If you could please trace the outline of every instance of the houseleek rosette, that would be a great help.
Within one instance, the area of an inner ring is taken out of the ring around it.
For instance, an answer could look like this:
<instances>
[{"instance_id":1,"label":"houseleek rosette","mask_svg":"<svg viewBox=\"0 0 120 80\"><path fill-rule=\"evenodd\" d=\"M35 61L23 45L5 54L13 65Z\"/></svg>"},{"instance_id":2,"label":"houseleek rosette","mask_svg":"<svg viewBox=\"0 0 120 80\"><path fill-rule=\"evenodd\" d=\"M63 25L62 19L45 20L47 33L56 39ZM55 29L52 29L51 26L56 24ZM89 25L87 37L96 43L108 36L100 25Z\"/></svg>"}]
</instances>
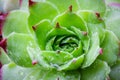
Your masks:
<instances>
[{"instance_id":1,"label":"houseleek rosette","mask_svg":"<svg viewBox=\"0 0 120 80\"><path fill-rule=\"evenodd\" d=\"M103 80L108 79L109 75L113 78L113 73L110 74L111 67L116 63L118 59L119 47L119 40L115 34L110 30L109 31L106 27L107 19L105 22L104 18L106 15L108 8L106 4L103 0L95 0L97 1L91 0L92 1L86 0L58 0L53 0L37 1L33 2L29 1L29 8L27 0L23 0L23 3L20 10L14 10L9 13L4 24L3 29L3 37L7 39L7 47L6 51L7 55L10 59L10 63L2 67L2 76L3 80L11 79L12 80ZM119 80L119 77L114 80ZM5 75L9 73L11 75Z\"/></svg>"}]
</instances>

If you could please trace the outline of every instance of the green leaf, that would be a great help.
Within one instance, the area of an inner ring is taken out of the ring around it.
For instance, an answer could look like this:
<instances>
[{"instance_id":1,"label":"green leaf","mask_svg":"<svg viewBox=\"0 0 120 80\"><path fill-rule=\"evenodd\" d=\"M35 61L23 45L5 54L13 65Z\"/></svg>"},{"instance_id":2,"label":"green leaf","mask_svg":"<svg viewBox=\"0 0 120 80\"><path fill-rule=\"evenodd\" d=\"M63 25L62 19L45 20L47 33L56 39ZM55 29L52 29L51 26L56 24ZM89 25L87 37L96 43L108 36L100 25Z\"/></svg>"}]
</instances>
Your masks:
<instances>
[{"instance_id":1,"label":"green leaf","mask_svg":"<svg viewBox=\"0 0 120 80\"><path fill-rule=\"evenodd\" d=\"M40 75L40 72L42 72L39 67L38 69L36 69L32 71L26 76L25 77L23 80L38 80L41 75L42 77L43 74Z\"/></svg>"},{"instance_id":2,"label":"green leaf","mask_svg":"<svg viewBox=\"0 0 120 80\"><path fill-rule=\"evenodd\" d=\"M120 72L120 58L113 67L112 65L112 68L110 74L110 79L113 80L120 80L120 74L119 76Z\"/></svg>"},{"instance_id":3,"label":"green leaf","mask_svg":"<svg viewBox=\"0 0 120 80\"><path fill-rule=\"evenodd\" d=\"M108 30L110 30L114 32L119 39L120 39L120 26L119 28L120 20L120 9L114 8L115 7L110 7L109 6L108 11L105 17L105 22Z\"/></svg>"},{"instance_id":4,"label":"green leaf","mask_svg":"<svg viewBox=\"0 0 120 80\"><path fill-rule=\"evenodd\" d=\"M49 63L59 65L57 66L64 64L73 58L73 56L67 52L59 51L61 52L53 51L42 51L41 54L47 61Z\"/></svg>"},{"instance_id":5,"label":"green leaf","mask_svg":"<svg viewBox=\"0 0 120 80\"><path fill-rule=\"evenodd\" d=\"M84 54L76 58L74 58L65 64L61 66L60 66L58 70L61 70L59 71L64 70L75 70L79 68L83 62L84 58Z\"/></svg>"},{"instance_id":6,"label":"green leaf","mask_svg":"<svg viewBox=\"0 0 120 80\"><path fill-rule=\"evenodd\" d=\"M92 10L96 12L100 12L102 16L105 14L106 10L106 5L104 0L77 0L79 4L78 4L81 10ZM101 5L102 5L102 6L101 7Z\"/></svg>"},{"instance_id":7,"label":"green leaf","mask_svg":"<svg viewBox=\"0 0 120 80\"><path fill-rule=\"evenodd\" d=\"M77 57L81 55L82 53L83 55L83 47L82 42L79 42L78 47L74 49L72 53L70 53L74 56L72 57Z\"/></svg>"},{"instance_id":8,"label":"green leaf","mask_svg":"<svg viewBox=\"0 0 120 80\"><path fill-rule=\"evenodd\" d=\"M102 49L103 47L103 54L99 56L99 58L105 61L110 65L112 65L116 62L118 53L119 53L119 41L115 34L111 31L108 31L108 29L105 33L105 38L102 44L101 45Z\"/></svg>"},{"instance_id":9,"label":"green leaf","mask_svg":"<svg viewBox=\"0 0 120 80\"><path fill-rule=\"evenodd\" d=\"M29 13L21 10L17 10L13 11L9 13L7 18L4 24L3 31L3 36L6 37L11 33L14 32L19 33L23 33L28 34L29 33L28 24L28 19Z\"/></svg>"},{"instance_id":10,"label":"green leaf","mask_svg":"<svg viewBox=\"0 0 120 80\"><path fill-rule=\"evenodd\" d=\"M29 26L32 27L33 26L39 22L44 19L50 19L51 20L60 13L58 11L51 3L47 2L39 2L37 3L36 3L30 7L29 12L30 10L29 22Z\"/></svg>"},{"instance_id":11,"label":"green leaf","mask_svg":"<svg viewBox=\"0 0 120 80\"><path fill-rule=\"evenodd\" d=\"M67 36L65 37L70 36L75 36L75 33L74 32L69 30L65 27L60 26L59 28L55 27L48 32L47 37L47 41L51 39L52 37L61 36Z\"/></svg>"},{"instance_id":12,"label":"green leaf","mask_svg":"<svg viewBox=\"0 0 120 80\"><path fill-rule=\"evenodd\" d=\"M96 59L99 54L100 47L100 43L98 35L98 33L94 33L91 38L91 43L90 48L88 52L89 53L86 53L84 62L83 63L82 68L84 68L90 66Z\"/></svg>"},{"instance_id":13,"label":"green leaf","mask_svg":"<svg viewBox=\"0 0 120 80\"><path fill-rule=\"evenodd\" d=\"M10 62L10 60L6 52L1 48L0 49L0 61L2 64L6 64Z\"/></svg>"},{"instance_id":14,"label":"green leaf","mask_svg":"<svg viewBox=\"0 0 120 80\"><path fill-rule=\"evenodd\" d=\"M71 28L74 33L75 33L77 37L79 37L80 40L82 44L83 48L83 49L85 52L86 54L88 52L90 45L90 39L88 35L87 36L88 32L87 33L86 35L82 34L84 33L84 31L80 31L80 30L73 26Z\"/></svg>"},{"instance_id":15,"label":"green leaf","mask_svg":"<svg viewBox=\"0 0 120 80\"><path fill-rule=\"evenodd\" d=\"M37 66L36 66L32 68L26 68L15 65L17 64L11 63L10 64L4 65L2 68L2 76L3 80L9 80L7 79L14 80L41 80L39 79L46 80L80 80L80 73L77 71L65 71L67 72L63 71L49 70L45 70L41 68L40 68Z\"/></svg>"},{"instance_id":16,"label":"green leaf","mask_svg":"<svg viewBox=\"0 0 120 80\"><path fill-rule=\"evenodd\" d=\"M12 80L23 80L26 75L28 75L28 74L31 70L29 68L25 68L15 65L17 64L11 63L9 64L7 64L2 67L2 76L3 80L9 80L7 79Z\"/></svg>"},{"instance_id":17,"label":"green leaf","mask_svg":"<svg viewBox=\"0 0 120 80\"><path fill-rule=\"evenodd\" d=\"M97 24L98 23L102 22L102 20L100 20L97 16L95 11L89 10L80 10L76 13L83 18L86 22L91 23ZM101 17L101 16L100 15L100 17Z\"/></svg>"},{"instance_id":18,"label":"green leaf","mask_svg":"<svg viewBox=\"0 0 120 80\"><path fill-rule=\"evenodd\" d=\"M71 30L72 30L71 27L72 26L74 26L79 29L84 31L88 31L88 30L85 23L81 17L74 13L67 11L69 12L66 12L57 16L53 21L54 26L57 22L61 25L59 26L61 26L65 27Z\"/></svg>"},{"instance_id":19,"label":"green leaf","mask_svg":"<svg viewBox=\"0 0 120 80\"><path fill-rule=\"evenodd\" d=\"M50 70L48 71L49 70L44 70L40 69L39 71L34 71L32 72L23 79L24 80L41 80L39 79L44 80L80 80L80 73L76 71L63 72L63 71Z\"/></svg>"},{"instance_id":20,"label":"green leaf","mask_svg":"<svg viewBox=\"0 0 120 80\"><path fill-rule=\"evenodd\" d=\"M110 68L107 64L106 62L99 60L97 60L89 67L81 70L81 80L105 80L108 75L110 72Z\"/></svg>"},{"instance_id":21,"label":"green leaf","mask_svg":"<svg viewBox=\"0 0 120 80\"><path fill-rule=\"evenodd\" d=\"M88 10L81 10L78 12L79 16L81 16L87 23L87 24L90 36L93 36L91 35L95 32L98 32L100 38L100 42L102 42L105 36L105 27L106 27L104 22L102 18L100 16L99 19L96 15L96 12Z\"/></svg>"},{"instance_id":22,"label":"green leaf","mask_svg":"<svg viewBox=\"0 0 120 80\"><path fill-rule=\"evenodd\" d=\"M35 26L35 33L37 40L37 41L39 45L41 50L45 50L46 42L46 37L48 36L46 36L48 32L52 29L52 27L49 20L43 20L41 21L37 24Z\"/></svg>"},{"instance_id":23,"label":"green leaf","mask_svg":"<svg viewBox=\"0 0 120 80\"><path fill-rule=\"evenodd\" d=\"M15 33L13 33L8 37L7 42L7 49L9 57L18 65L23 66L29 67L32 66L32 62L29 55L28 54L27 50L27 46L32 45L34 47L35 47L35 43L32 37L30 35Z\"/></svg>"},{"instance_id":24,"label":"green leaf","mask_svg":"<svg viewBox=\"0 0 120 80\"><path fill-rule=\"evenodd\" d=\"M48 70L51 69L50 65L48 63L45 59L41 54L42 54L40 49L38 48L40 47L35 48L37 47L27 46L27 51L30 57L33 61L36 60L39 65L40 66L41 66L46 69Z\"/></svg>"},{"instance_id":25,"label":"green leaf","mask_svg":"<svg viewBox=\"0 0 120 80\"><path fill-rule=\"evenodd\" d=\"M69 6L71 6L72 4L73 8L73 11L77 11L78 9L77 1L75 0L45 0L52 3L58 8L58 9L61 13L68 10Z\"/></svg>"}]
</instances>

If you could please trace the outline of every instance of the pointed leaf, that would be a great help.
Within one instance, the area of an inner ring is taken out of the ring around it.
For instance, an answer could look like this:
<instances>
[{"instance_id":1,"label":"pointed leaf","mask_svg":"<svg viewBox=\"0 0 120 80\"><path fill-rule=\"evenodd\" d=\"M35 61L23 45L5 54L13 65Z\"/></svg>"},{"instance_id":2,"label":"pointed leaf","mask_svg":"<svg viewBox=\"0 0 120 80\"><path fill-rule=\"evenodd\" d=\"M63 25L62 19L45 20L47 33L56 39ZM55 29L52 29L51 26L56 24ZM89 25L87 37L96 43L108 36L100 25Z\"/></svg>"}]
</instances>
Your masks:
<instances>
[{"instance_id":1,"label":"pointed leaf","mask_svg":"<svg viewBox=\"0 0 120 80\"><path fill-rule=\"evenodd\" d=\"M15 65L17 64L11 63L10 64L4 65L2 68L2 77L3 79L1 80L9 80L7 79L12 80L23 80L26 75L28 75L28 74L31 70L29 68L25 68Z\"/></svg>"},{"instance_id":2,"label":"pointed leaf","mask_svg":"<svg viewBox=\"0 0 120 80\"><path fill-rule=\"evenodd\" d=\"M103 54L99 56L99 58L105 61L110 65L112 65L116 62L118 53L119 53L119 40L118 39L112 31L106 31L105 36L105 38L102 44L101 45L102 49L103 47Z\"/></svg>"},{"instance_id":3,"label":"pointed leaf","mask_svg":"<svg viewBox=\"0 0 120 80\"><path fill-rule=\"evenodd\" d=\"M59 71L64 70L75 70L79 68L83 62L84 58L84 54L76 58L74 58L67 63L61 66L60 66L58 70L61 70Z\"/></svg>"},{"instance_id":4,"label":"pointed leaf","mask_svg":"<svg viewBox=\"0 0 120 80\"><path fill-rule=\"evenodd\" d=\"M83 10L92 10L96 12L100 12L102 16L103 16L106 11L106 5L104 0L77 0L79 4L80 9ZM102 6L101 7L101 5L102 5Z\"/></svg>"},{"instance_id":5,"label":"pointed leaf","mask_svg":"<svg viewBox=\"0 0 120 80\"><path fill-rule=\"evenodd\" d=\"M4 25L3 30L3 36L5 37L9 35L9 34L13 32L22 33L28 34L29 32L28 25L28 21L27 20L29 15L28 12L27 12L20 10L15 10L17 11L13 11L9 13Z\"/></svg>"},{"instance_id":6,"label":"pointed leaf","mask_svg":"<svg viewBox=\"0 0 120 80\"><path fill-rule=\"evenodd\" d=\"M48 32L47 36L47 40L48 40L53 37L58 36L67 36L65 37L70 36L75 36L75 33L74 32L69 30L65 27L60 26L59 28L55 27Z\"/></svg>"},{"instance_id":7,"label":"pointed leaf","mask_svg":"<svg viewBox=\"0 0 120 80\"><path fill-rule=\"evenodd\" d=\"M55 16L57 16L59 12L57 10L51 3L47 2L39 2L37 3L36 3L30 7L30 12L29 21L29 25L30 27L35 25L36 24L40 21L44 19L48 19L52 20Z\"/></svg>"},{"instance_id":8,"label":"pointed leaf","mask_svg":"<svg viewBox=\"0 0 120 80\"><path fill-rule=\"evenodd\" d=\"M63 26L69 29L71 29L71 26L75 26L77 28L81 30L86 31L88 30L85 23L82 19L81 17L74 13L67 11L69 12L66 12L57 16L53 21L54 25L58 22L60 25L61 26Z\"/></svg>"},{"instance_id":9,"label":"pointed leaf","mask_svg":"<svg viewBox=\"0 0 120 80\"><path fill-rule=\"evenodd\" d=\"M69 6L73 5L71 6L73 6L73 11L79 10L78 9L77 1L75 0L45 0L52 3L58 8L58 9L61 13L68 10Z\"/></svg>"},{"instance_id":10,"label":"pointed leaf","mask_svg":"<svg viewBox=\"0 0 120 80\"><path fill-rule=\"evenodd\" d=\"M84 68L90 66L96 59L99 54L100 46L99 38L97 33L94 33L91 38L91 42L90 49L88 52L89 53L86 53L84 62L83 63L82 68Z\"/></svg>"},{"instance_id":11,"label":"pointed leaf","mask_svg":"<svg viewBox=\"0 0 120 80\"><path fill-rule=\"evenodd\" d=\"M105 36L105 27L106 27L104 22L101 17L102 16L98 17L97 16L96 14L100 14L93 11L87 10L82 10L84 11L81 10L77 13L87 22L89 33L90 31L90 35L91 37L94 32L98 32L100 38L100 42L102 42Z\"/></svg>"},{"instance_id":12,"label":"pointed leaf","mask_svg":"<svg viewBox=\"0 0 120 80\"><path fill-rule=\"evenodd\" d=\"M52 29L52 27L49 20L43 20L41 21L33 27L35 27L35 33L37 40L37 41L39 45L41 50L44 50L46 45L46 37L48 36L46 36L48 32Z\"/></svg>"},{"instance_id":13,"label":"pointed leaf","mask_svg":"<svg viewBox=\"0 0 120 80\"><path fill-rule=\"evenodd\" d=\"M0 61L2 64L6 64L10 62L10 60L6 52L1 48L0 49Z\"/></svg>"},{"instance_id":14,"label":"pointed leaf","mask_svg":"<svg viewBox=\"0 0 120 80\"><path fill-rule=\"evenodd\" d=\"M29 55L28 54L27 50L27 46L32 45L34 48L35 46L34 45L35 43L32 37L28 35L15 33L13 33L8 37L7 42L7 46L8 44L7 48L8 50L7 51L9 52L7 52L10 58L17 64L21 66L26 66L27 67L32 66L32 62Z\"/></svg>"},{"instance_id":15,"label":"pointed leaf","mask_svg":"<svg viewBox=\"0 0 120 80\"><path fill-rule=\"evenodd\" d=\"M120 7L119 9L112 7L107 8L109 9L109 10L106 15L105 20L106 26L107 24L107 29L108 29L114 32L119 39L120 39L120 26L119 28L120 20Z\"/></svg>"},{"instance_id":16,"label":"pointed leaf","mask_svg":"<svg viewBox=\"0 0 120 80\"><path fill-rule=\"evenodd\" d=\"M53 51L42 51L42 54L41 55L50 63L58 65L58 66L63 64L67 62L73 58L74 57L67 52L59 51L61 52Z\"/></svg>"},{"instance_id":17,"label":"pointed leaf","mask_svg":"<svg viewBox=\"0 0 120 80\"><path fill-rule=\"evenodd\" d=\"M96 60L92 65L87 68L81 70L82 74L81 72L81 80L105 80L106 78L110 72L110 68L107 64L106 62L100 60Z\"/></svg>"}]
</instances>

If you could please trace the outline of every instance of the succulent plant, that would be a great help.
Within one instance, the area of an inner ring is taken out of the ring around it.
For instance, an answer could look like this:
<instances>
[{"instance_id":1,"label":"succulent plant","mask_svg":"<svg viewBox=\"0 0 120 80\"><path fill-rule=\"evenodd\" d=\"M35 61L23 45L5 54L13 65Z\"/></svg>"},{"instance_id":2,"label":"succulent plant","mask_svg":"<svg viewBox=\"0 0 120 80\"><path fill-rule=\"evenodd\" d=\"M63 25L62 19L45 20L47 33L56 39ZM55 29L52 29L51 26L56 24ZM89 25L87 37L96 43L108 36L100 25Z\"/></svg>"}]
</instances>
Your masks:
<instances>
[{"instance_id":1,"label":"succulent plant","mask_svg":"<svg viewBox=\"0 0 120 80\"><path fill-rule=\"evenodd\" d=\"M120 58L119 54L120 42L120 33L119 29L120 13L120 2L116 0L116 2L111 0L107 1L101 0L33 0L35 1L29 0L23 0L22 2L20 1L20 5L21 5L20 9L11 11L6 15L4 16L5 20L2 20L1 31L2 36L0 44L1 47L0 64L2 67L0 70L0 80L58 80L113 80L120 80ZM4 21L4 26L3 24Z\"/></svg>"}]
</instances>

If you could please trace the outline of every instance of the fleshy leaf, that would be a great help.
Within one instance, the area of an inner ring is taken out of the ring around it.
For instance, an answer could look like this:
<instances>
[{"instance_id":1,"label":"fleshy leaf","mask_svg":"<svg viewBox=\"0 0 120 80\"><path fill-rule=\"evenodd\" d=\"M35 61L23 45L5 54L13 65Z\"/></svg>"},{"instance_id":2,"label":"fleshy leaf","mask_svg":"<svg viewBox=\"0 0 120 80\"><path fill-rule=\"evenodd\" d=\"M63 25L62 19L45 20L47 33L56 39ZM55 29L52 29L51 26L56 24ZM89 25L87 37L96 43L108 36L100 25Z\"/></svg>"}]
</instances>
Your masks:
<instances>
[{"instance_id":1,"label":"fleshy leaf","mask_svg":"<svg viewBox=\"0 0 120 80\"><path fill-rule=\"evenodd\" d=\"M2 68L2 76L3 80L9 80L7 79L14 80L38 80L42 79L43 80L80 80L80 73L77 71L65 71L67 72L63 71L49 70L50 71L46 70L43 69L38 67L30 68L25 68L15 65L17 64L11 63L10 64L4 65Z\"/></svg>"},{"instance_id":2,"label":"fleshy leaf","mask_svg":"<svg viewBox=\"0 0 120 80\"><path fill-rule=\"evenodd\" d=\"M59 51L61 52L53 51L43 51L41 52L42 54L41 55L46 59L48 63L50 63L58 65L58 66L64 64L66 62L67 62L73 58L74 57L67 52Z\"/></svg>"},{"instance_id":3,"label":"fleshy leaf","mask_svg":"<svg viewBox=\"0 0 120 80\"><path fill-rule=\"evenodd\" d=\"M101 45L102 49L103 47L103 54L99 56L99 58L105 61L110 65L112 65L116 62L118 53L119 53L119 41L115 34L111 31L108 31L108 29L105 33L105 38L102 44Z\"/></svg>"},{"instance_id":4,"label":"fleshy leaf","mask_svg":"<svg viewBox=\"0 0 120 80\"><path fill-rule=\"evenodd\" d=\"M71 29L71 26L75 26L77 28L81 30L86 31L88 30L85 23L82 19L81 17L80 17L76 14L72 12L68 12L70 11L66 12L57 16L53 21L54 24L58 23L57 22L61 25L59 26L63 26L69 29Z\"/></svg>"},{"instance_id":5,"label":"fleshy leaf","mask_svg":"<svg viewBox=\"0 0 120 80\"><path fill-rule=\"evenodd\" d=\"M9 64L4 65L1 69L2 71L2 80L9 80L7 79L12 80L23 80L26 75L28 75L28 73L32 70L28 68L24 68L16 65L17 64L11 63Z\"/></svg>"},{"instance_id":6,"label":"fleshy leaf","mask_svg":"<svg viewBox=\"0 0 120 80\"><path fill-rule=\"evenodd\" d=\"M66 72L53 70L46 71L48 70L43 70L39 69L38 71L34 71L25 77L23 80L80 80L80 73L76 71L70 71Z\"/></svg>"},{"instance_id":7,"label":"fleshy leaf","mask_svg":"<svg viewBox=\"0 0 120 80\"><path fill-rule=\"evenodd\" d=\"M36 35L37 41L39 45L41 50L44 50L45 49L46 41L46 37L48 36L46 36L48 32L52 29L52 27L49 20L41 20L43 21L39 21L41 22L35 25L36 26L32 26L36 29L34 30Z\"/></svg>"},{"instance_id":8,"label":"fleshy leaf","mask_svg":"<svg viewBox=\"0 0 120 80\"><path fill-rule=\"evenodd\" d=\"M29 22L29 26L31 27L38 23L40 21L44 19L50 19L51 20L60 13L58 11L51 3L47 2L39 2L35 4L30 7L30 11Z\"/></svg>"},{"instance_id":9,"label":"fleshy leaf","mask_svg":"<svg viewBox=\"0 0 120 80\"><path fill-rule=\"evenodd\" d=\"M2 64L6 64L10 62L10 60L6 52L1 48L0 49L0 61Z\"/></svg>"},{"instance_id":10,"label":"fleshy leaf","mask_svg":"<svg viewBox=\"0 0 120 80\"><path fill-rule=\"evenodd\" d=\"M70 36L75 36L75 33L74 32L69 30L65 27L60 26L60 28L55 27L48 32L47 37L47 41L51 38L57 36L67 36L65 37Z\"/></svg>"},{"instance_id":11,"label":"fleshy leaf","mask_svg":"<svg viewBox=\"0 0 120 80\"><path fill-rule=\"evenodd\" d=\"M26 66L27 67L32 66L32 62L29 55L28 54L27 50L27 46L32 45L34 48L35 46L34 47L35 43L33 39L30 35L21 34L17 33L13 33L8 37L7 42L8 47L7 45L7 47L8 51L7 49L9 57L17 64L21 66Z\"/></svg>"},{"instance_id":12,"label":"fleshy leaf","mask_svg":"<svg viewBox=\"0 0 120 80\"><path fill-rule=\"evenodd\" d=\"M92 10L96 12L100 12L102 16L103 16L106 11L106 5L104 0L77 0L79 4L80 9L83 10ZM101 5L102 5L102 6L101 7Z\"/></svg>"},{"instance_id":13,"label":"fleshy leaf","mask_svg":"<svg viewBox=\"0 0 120 80\"><path fill-rule=\"evenodd\" d=\"M83 48L83 49L85 52L86 54L88 52L90 45L90 39L88 35L88 33L87 31L85 36L84 33L84 31L80 31L80 30L73 26L71 27L72 31L76 32L75 33L77 37L78 36L81 41Z\"/></svg>"},{"instance_id":14,"label":"fleshy leaf","mask_svg":"<svg viewBox=\"0 0 120 80\"><path fill-rule=\"evenodd\" d=\"M84 58L84 54L76 58L74 58L62 66L60 66L58 70L75 70L79 68L83 62Z\"/></svg>"},{"instance_id":15,"label":"fleshy leaf","mask_svg":"<svg viewBox=\"0 0 120 80\"><path fill-rule=\"evenodd\" d=\"M74 56L73 57L81 56L79 55L83 54L83 47L82 42L79 42L79 44L77 48L76 47L72 53L70 53Z\"/></svg>"},{"instance_id":16,"label":"fleshy leaf","mask_svg":"<svg viewBox=\"0 0 120 80\"><path fill-rule=\"evenodd\" d=\"M111 7L110 8L109 6L108 11L105 18L105 22L107 26L107 30L108 29L114 32L119 39L120 39L120 29L119 25L120 21L120 9L115 8Z\"/></svg>"},{"instance_id":17,"label":"fleshy leaf","mask_svg":"<svg viewBox=\"0 0 120 80\"><path fill-rule=\"evenodd\" d=\"M103 18L100 16L100 13L97 13L98 12L92 11L92 10L80 10L76 13L83 18L86 22L88 22L88 23L93 23L96 24L102 22L102 20L101 19ZM97 15L97 14L99 14ZM99 16L98 16L99 15ZM101 18L101 19L100 19Z\"/></svg>"},{"instance_id":18,"label":"fleshy leaf","mask_svg":"<svg viewBox=\"0 0 120 80\"><path fill-rule=\"evenodd\" d=\"M82 11L81 9L78 13L78 15L82 17L87 23L88 28L90 35L91 36L94 32L98 32L100 38L100 42L102 42L105 36L105 24L102 18L99 13L97 13L93 11L88 10L84 10ZM98 15L100 16L97 16Z\"/></svg>"},{"instance_id":19,"label":"fleshy leaf","mask_svg":"<svg viewBox=\"0 0 120 80\"><path fill-rule=\"evenodd\" d=\"M91 38L91 42L90 49L88 52L89 53L86 53L84 62L83 63L82 68L84 68L90 66L95 60L99 54L100 47L99 44L100 46L99 38L97 33L94 33Z\"/></svg>"},{"instance_id":20,"label":"fleshy leaf","mask_svg":"<svg viewBox=\"0 0 120 80\"><path fill-rule=\"evenodd\" d=\"M79 10L78 9L77 1L75 0L45 0L52 3L58 8L58 9L61 13L67 10L68 10L69 6L71 6L72 4L73 8L73 11Z\"/></svg>"},{"instance_id":21,"label":"fleshy leaf","mask_svg":"<svg viewBox=\"0 0 120 80\"><path fill-rule=\"evenodd\" d=\"M120 74L119 76L120 72L120 58L113 67L112 65L112 68L110 74L110 79L113 80L120 80Z\"/></svg>"},{"instance_id":22,"label":"fleshy leaf","mask_svg":"<svg viewBox=\"0 0 120 80\"><path fill-rule=\"evenodd\" d=\"M107 64L106 62L100 60L96 60L92 65L87 68L81 70L82 74L81 72L81 80L105 80L106 78L110 72L110 68Z\"/></svg>"},{"instance_id":23,"label":"fleshy leaf","mask_svg":"<svg viewBox=\"0 0 120 80\"><path fill-rule=\"evenodd\" d=\"M9 13L3 28L3 36L5 37L9 35L9 34L13 32L22 33L28 34L29 33L28 24L28 20L27 22L29 14L30 13L20 10L17 10L13 11Z\"/></svg>"},{"instance_id":24,"label":"fleshy leaf","mask_svg":"<svg viewBox=\"0 0 120 80\"><path fill-rule=\"evenodd\" d=\"M47 69L51 68L47 61L45 59L41 54L41 52L39 48L36 48L31 46L27 46L27 50L29 55L32 60L32 61L36 60L36 63L40 65L38 66L41 66L46 69Z\"/></svg>"}]
</instances>

